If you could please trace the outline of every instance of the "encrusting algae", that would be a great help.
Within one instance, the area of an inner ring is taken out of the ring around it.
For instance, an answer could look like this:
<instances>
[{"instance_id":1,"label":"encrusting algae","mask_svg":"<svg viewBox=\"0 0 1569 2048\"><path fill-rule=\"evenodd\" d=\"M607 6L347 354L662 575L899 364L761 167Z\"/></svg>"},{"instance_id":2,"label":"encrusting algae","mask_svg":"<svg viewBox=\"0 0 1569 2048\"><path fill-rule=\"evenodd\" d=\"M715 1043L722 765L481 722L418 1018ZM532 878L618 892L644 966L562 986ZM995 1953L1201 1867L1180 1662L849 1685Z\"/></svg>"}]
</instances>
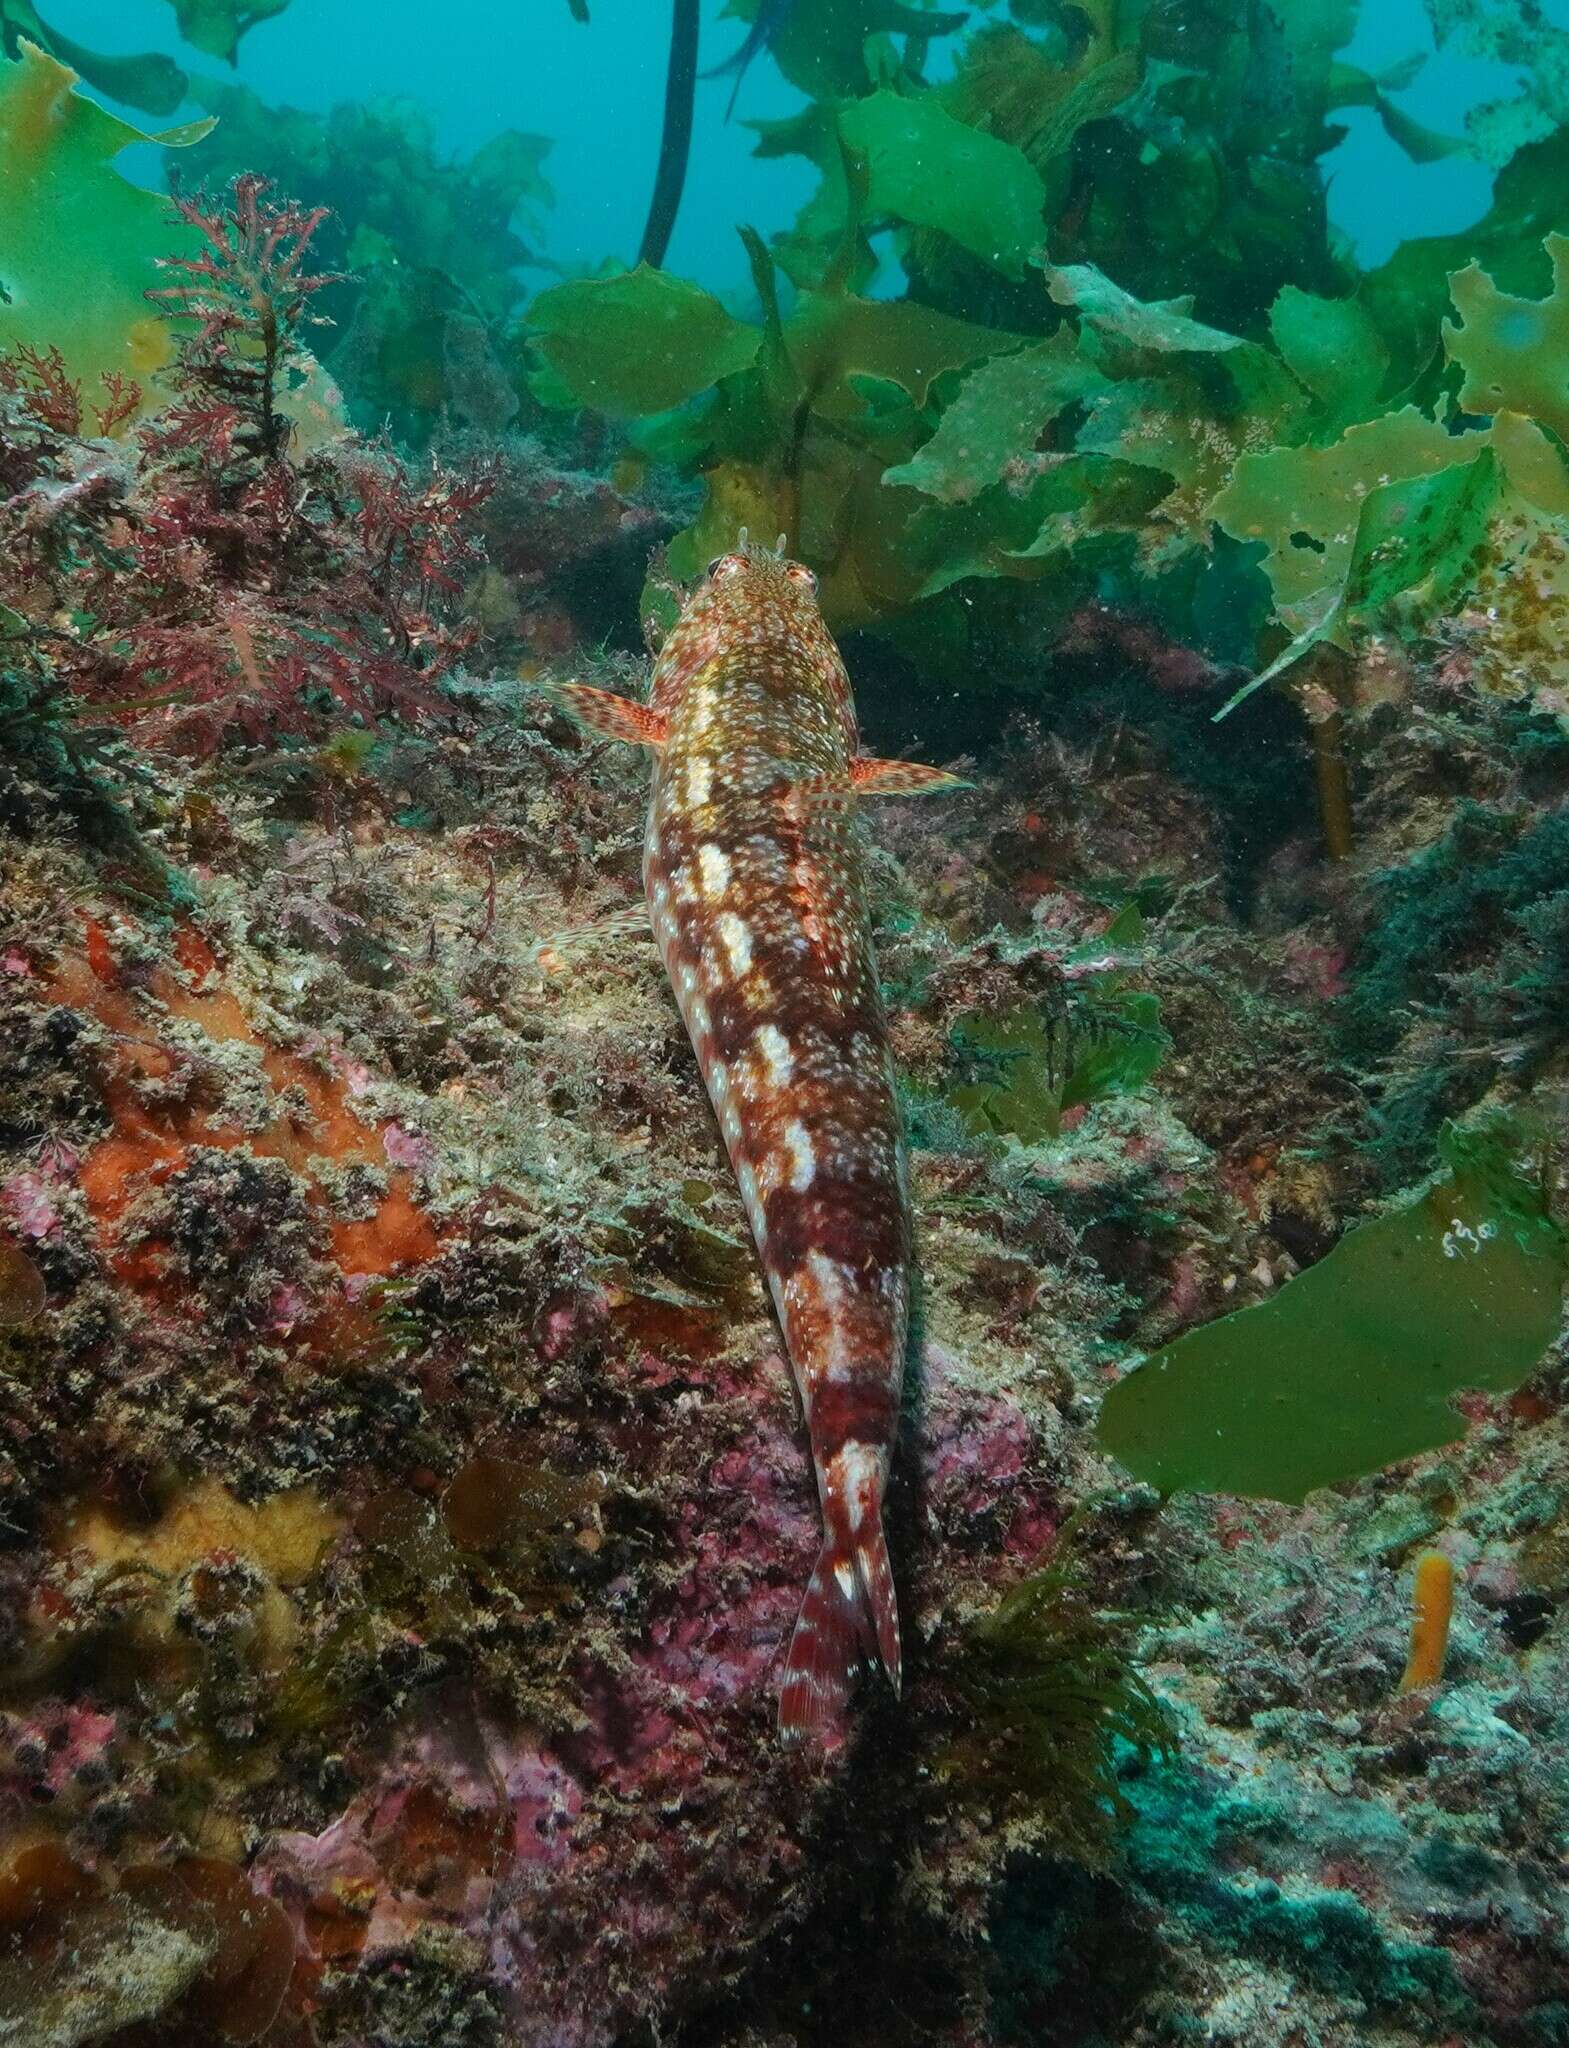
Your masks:
<instances>
[{"instance_id":1,"label":"encrusting algae","mask_svg":"<svg viewBox=\"0 0 1569 2048\"><path fill-rule=\"evenodd\" d=\"M218 961L198 934L185 925L175 934L175 968L138 976L134 995L123 984L108 934L95 920L87 920L84 953L57 961L39 995L93 1020L105 1036L98 1081L112 1127L79 1161L78 1181L122 1278L173 1306L168 1284L179 1252L160 1232L155 1190L180 1186L211 1153L242 1152L248 1161L276 1160L304 1184L306 1211L323 1205L323 1174L357 1166L370 1170L386 1186L363 1221L335 1218L327 1224L327 1252L346 1282L361 1283L423 1263L437 1253L436 1233L411 1197L412 1175L387 1162L397 1154L392 1125L371 1126L353 1113L348 1081L299 1056L265 1045L232 993L215 985ZM252 1127L215 1116L203 1100L213 1077L226 1063L243 1075ZM148 1227L126 1228L124 1218L134 1203ZM223 1248L243 1261L244 1244ZM275 1312L293 1319L287 1300ZM173 1042L159 1043L160 1026Z\"/></svg>"}]
</instances>

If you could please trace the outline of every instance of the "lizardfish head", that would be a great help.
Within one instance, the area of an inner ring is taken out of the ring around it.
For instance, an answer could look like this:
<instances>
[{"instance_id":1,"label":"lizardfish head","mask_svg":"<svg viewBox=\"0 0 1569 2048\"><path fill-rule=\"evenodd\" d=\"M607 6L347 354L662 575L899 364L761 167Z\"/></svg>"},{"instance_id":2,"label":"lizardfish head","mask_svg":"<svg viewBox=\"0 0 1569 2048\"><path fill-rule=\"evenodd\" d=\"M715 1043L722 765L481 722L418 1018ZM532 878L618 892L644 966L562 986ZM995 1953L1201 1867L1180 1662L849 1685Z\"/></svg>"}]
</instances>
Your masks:
<instances>
[{"instance_id":1,"label":"lizardfish head","mask_svg":"<svg viewBox=\"0 0 1569 2048\"><path fill-rule=\"evenodd\" d=\"M693 619L751 631L761 624L777 623L779 630L827 638L818 603L816 575L805 565L786 557L781 547L777 552L747 540L744 529L735 548L711 560L703 577L693 589L683 611L682 625Z\"/></svg>"},{"instance_id":2,"label":"lizardfish head","mask_svg":"<svg viewBox=\"0 0 1569 2048\"><path fill-rule=\"evenodd\" d=\"M692 591L660 654L654 675L653 706L668 713L696 680L722 691L730 680L765 680L778 689L826 697L849 729L854 725L849 683L839 652L819 609L816 578L809 568L777 551L747 541L744 531L734 549L714 559Z\"/></svg>"}]
</instances>

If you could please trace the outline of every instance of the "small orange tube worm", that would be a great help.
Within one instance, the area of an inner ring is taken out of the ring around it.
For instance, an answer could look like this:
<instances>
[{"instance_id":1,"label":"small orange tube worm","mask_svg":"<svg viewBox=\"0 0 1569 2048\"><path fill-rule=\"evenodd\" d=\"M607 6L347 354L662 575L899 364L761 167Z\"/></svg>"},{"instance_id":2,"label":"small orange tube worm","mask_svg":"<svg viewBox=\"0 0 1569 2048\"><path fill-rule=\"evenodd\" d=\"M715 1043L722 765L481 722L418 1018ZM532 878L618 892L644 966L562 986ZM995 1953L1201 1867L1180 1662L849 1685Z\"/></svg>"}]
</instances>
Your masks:
<instances>
[{"instance_id":1,"label":"small orange tube worm","mask_svg":"<svg viewBox=\"0 0 1569 2048\"><path fill-rule=\"evenodd\" d=\"M1413 1583L1413 1619L1410 1650L1407 1665L1398 1689L1401 1695L1436 1685L1442 1677L1453 1609L1455 1573L1451 1560L1442 1552L1430 1549L1417 1560Z\"/></svg>"}]
</instances>

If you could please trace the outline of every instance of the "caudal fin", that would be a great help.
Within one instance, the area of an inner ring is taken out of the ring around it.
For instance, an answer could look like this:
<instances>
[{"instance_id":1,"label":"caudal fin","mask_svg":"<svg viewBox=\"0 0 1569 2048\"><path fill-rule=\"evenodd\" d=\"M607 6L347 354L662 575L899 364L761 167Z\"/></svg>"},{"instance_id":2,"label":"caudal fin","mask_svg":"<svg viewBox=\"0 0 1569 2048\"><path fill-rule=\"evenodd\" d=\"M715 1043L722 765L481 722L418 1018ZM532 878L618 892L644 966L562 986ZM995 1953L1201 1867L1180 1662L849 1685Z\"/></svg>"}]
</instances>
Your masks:
<instances>
[{"instance_id":1,"label":"caudal fin","mask_svg":"<svg viewBox=\"0 0 1569 2048\"><path fill-rule=\"evenodd\" d=\"M848 1702L854 1674L862 1663L880 1662L897 1696L901 1680L901 1651L895 1588L884 1534L879 1524L863 1535L827 1535L804 1597L791 1642L779 1702L778 1729L785 1742L833 1743L846 1732Z\"/></svg>"}]
</instances>

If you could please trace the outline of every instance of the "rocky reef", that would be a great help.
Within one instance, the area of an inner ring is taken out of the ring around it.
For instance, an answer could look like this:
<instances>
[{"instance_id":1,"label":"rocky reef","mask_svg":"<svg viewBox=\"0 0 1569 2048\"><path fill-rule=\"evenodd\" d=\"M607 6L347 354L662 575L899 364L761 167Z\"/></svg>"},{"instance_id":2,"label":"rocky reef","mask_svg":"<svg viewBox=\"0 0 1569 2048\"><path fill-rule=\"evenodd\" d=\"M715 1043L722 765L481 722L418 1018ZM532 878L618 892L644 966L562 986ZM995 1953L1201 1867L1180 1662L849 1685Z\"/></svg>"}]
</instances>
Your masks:
<instances>
[{"instance_id":1,"label":"rocky reef","mask_svg":"<svg viewBox=\"0 0 1569 2048\"><path fill-rule=\"evenodd\" d=\"M812 100L790 137L825 169L818 210L755 257L755 318L649 269L551 286L518 317L516 202L544 202L531 138L457 167L385 109L270 126L237 87L211 139L163 138L233 183L166 203L104 182L126 136L31 39L0 64L1 257L51 285L0 307L0 2044L463 2048L1176 2048L1548 2048L1569 2038L1566 1211L1569 1200L1569 755L1559 631L1566 539L1563 227L1543 206L1564 133L1534 120L1469 248L1414 245L1358 281L1307 188L1333 106L1398 107L1288 8L1294 178L1263 167L1257 95L1280 51L1239 10L1016 6L926 91L911 9L803 4L772 21L771 55ZM909 1641L904 1698L865 1687L844 1749L790 1754L774 1738L776 1673L818 1539L810 1463L736 1189L652 945L594 935L638 898L646 769L565 720L541 680L639 690L645 643L715 535L764 512L800 533L849 654L870 743L961 763L964 794L867 806L875 938L911 1144L923 1284L889 1523ZM921 140L970 180L920 187L889 124L896 86ZM863 298L874 237L893 234L912 293ZM1155 237L1157 183L1178 173L1201 225ZM99 282L94 323L68 317L70 265ZM659 316L681 345L638 356L626 328ZM1187 12L1209 24L1181 70L1168 39ZM245 24L218 7L201 33L222 54Z\"/></svg>"},{"instance_id":2,"label":"rocky reef","mask_svg":"<svg viewBox=\"0 0 1569 2048\"><path fill-rule=\"evenodd\" d=\"M147 2016L232 2039L618 2041L653 2022L696 2040L755 2039L879 2038L907 1999L909 2039L1302 2039L1551 2041L1565 1965L1553 1850L1565 1715L1558 1656L1561 1360L1504 1397L1469 1397L1464 1443L1293 1509L1130 1488L1091 1427L1105 1381L1134 1349L1291 1283L1371 1196L1364 1089L1337 1049L1358 960L1379 971L1390 853L1266 932L1228 913L1217 880L1219 823L1137 736L1095 766L1021 728L934 842L890 805L877 864L879 928L916 1143L925 1333L894 1510L914 1642L905 1703L867 1697L860 1744L831 1768L776 1752L773 1677L816 1540L811 1479L734 1193L652 953L538 960L536 943L628 894L640 829L637 771L523 708L401 764L396 816L374 762L325 779L335 824L287 823L262 783L240 807L230 766L145 770L143 837L193 881L194 903L157 906L56 830L12 833L4 900L7 1789L11 2004L23 2039L88 2040ZM985 1021L1069 1008L1106 959L1159 1008L1160 1062L1150 1079L1051 1106ZM1458 1579L1443 1683L1402 1695L1415 1555L1440 1544ZM1133 943L1108 934L1155 814L1167 899ZM1064 1556L1075 1573L1024 1632L986 1651L1004 1599ZM1520 1097L1561 1131L1551 1060ZM1441 855L1450 824L1397 872ZM1380 796L1369 841L1398 828Z\"/></svg>"}]
</instances>

